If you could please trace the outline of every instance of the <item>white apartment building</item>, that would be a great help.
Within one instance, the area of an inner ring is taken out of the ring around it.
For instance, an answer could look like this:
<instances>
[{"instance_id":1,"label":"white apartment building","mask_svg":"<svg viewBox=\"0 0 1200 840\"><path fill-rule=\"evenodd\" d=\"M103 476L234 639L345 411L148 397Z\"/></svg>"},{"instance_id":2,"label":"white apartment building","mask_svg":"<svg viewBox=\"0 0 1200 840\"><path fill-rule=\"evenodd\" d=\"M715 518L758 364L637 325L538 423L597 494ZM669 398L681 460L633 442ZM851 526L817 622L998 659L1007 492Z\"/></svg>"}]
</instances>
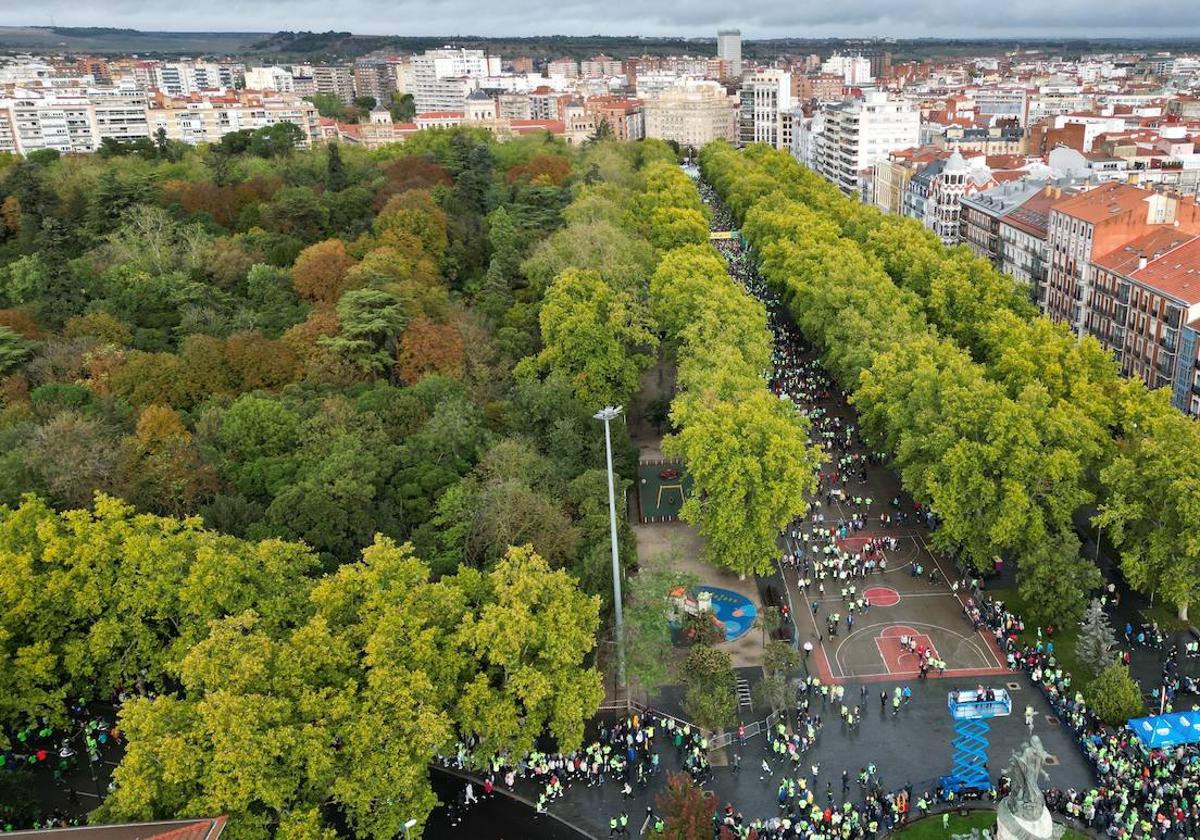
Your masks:
<instances>
[{"instance_id":1,"label":"white apartment building","mask_svg":"<svg viewBox=\"0 0 1200 840\"><path fill-rule=\"evenodd\" d=\"M241 74L241 65L223 64L212 62L202 62L182 61L159 63L152 68L152 86L171 96L184 96L205 91L215 91L234 88Z\"/></svg>"},{"instance_id":2,"label":"white apartment building","mask_svg":"<svg viewBox=\"0 0 1200 840\"><path fill-rule=\"evenodd\" d=\"M42 96L26 92L27 94L0 100L0 152L24 155L44 149L52 149L62 153L84 153L94 151L98 144L94 120L94 109L87 97L58 95Z\"/></svg>"},{"instance_id":3,"label":"white apartment building","mask_svg":"<svg viewBox=\"0 0 1200 840\"><path fill-rule=\"evenodd\" d=\"M408 92L413 95L417 113L437 111L461 110L466 96L478 86L473 80L501 74L501 60L499 56L488 55L482 50L445 48L428 51L411 59L412 87Z\"/></svg>"},{"instance_id":4,"label":"white apartment building","mask_svg":"<svg viewBox=\"0 0 1200 840\"><path fill-rule=\"evenodd\" d=\"M103 139L110 138L123 142L151 137L147 113L148 103L147 96L143 92L114 89L93 89L88 91L88 97L94 110L95 144L97 148Z\"/></svg>"},{"instance_id":5,"label":"white apartment building","mask_svg":"<svg viewBox=\"0 0 1200 840\"><path fill-rule=\"evenodd\" d=\"M978 113L995 118L1015 118L1023 128L1028 122L1029 98L1027 90L1023 87L1002 88L996 87L982 87L974 91L973 97Z\"/></svg>"},{"instance_id":6,"label":"white apartment building","mask_svg":"<svg viewBox=\"0 0 1200 840\"><path fill-rule=\"evenodd\" d=\"M823 106L820 133L813 130L809 139L813 168L847 193L861 195L864 171L869 170L878 162L886 159L889 152L918 145L920 132L920 112L906 99L889 97L887 93L874 91L861 98Z\"/></svg>"},{"instance_id":7,"label":"white apartment building","mask_svg":"<svg viewBox=\"0 0 1200 840\"><path fill-rule=\"evenodd\" d=\"M0 64L0 84L33 85L34 82L49 81L56 75L53 67L41 61L28 61L10 60Z\"/></svg>"},{"instance_id":8,"label":"white apartment building","mask_svg":"<svg viewBox=\"0 0 1200 840\"><path fill-rule=\"evenodd\" d=\"M790 133L784 131L781 115L788 113L790 122L791 98L791 73L778 69L766 69L744 76L741 94L740 136L742 144L763 143L776 148L786 148L790 146Z\"/></svg>"},{"instance_id":9,"label":"white apartment building","mask_svg":"<svg viewBox=\"0 0 1200 840\"><path fill-rule=\"evenodd\" d=\"M635 95L643 99L650 98L670 89L685 86L693 82L702 80L700 76L690 76L677 73L678 72L665 72L643 73L636 74Z\"/></svg>"},{"instance_id":10,"label":"white apartment building","mask_svg":"<svg viewBox=\"0 0 1200 840\"><path fill-rule=\"evenodd\" d=\"M821 65L822 72L841 76L845 85L850 86L858 86L873 82L870 59L862 56L834 54Z\"/></svg>"},{"instance_id":11,"label":"white apartment building","mask_svg":"<svg viewBox=\"0 0 1200 840\"><path fill-rule=\"evenodd\" d=\"M729 96L722 85L714 81L694 81L685 85L665 90L644 101L645 137L676 141L679 145L699 148L719 138L733 143L737 140L738 115L736 98Z\"/></svg>"},{"instance_id":12,"label":"white apartment building","mask_svg":"<svg viewBox=\"0 0 1200 840\"><path fill-rule=\"evenodd\" d=\"M580 63L580 75L586 78L604 78L624 75L622 62L607 56L601 55Z\"/></svg>"},{"instance_id":13,"label":"white apartment building","mask_svg":"<svg viewBox=\"0 0 1200 840\"><path fill-rule=\"evenodd\" d=\"M279 66L249 67L244 74L246 90L270 90L278 92L289 93L295 92L295 82L292 73L289 69Z\"/></svg>"},{"instance_id":14,"label":"white apartment building","mask_svg":"<svg viewBox=\"0 0 1200 840\"><path fill-rule=\"evenodd\" d=\"M732 29L730 30L719 30L717 34L717 45L718 57L726 62L727 71L730 78L736 79L742 76L741 35L740 30Z\"/></svg>"}]
</instances>

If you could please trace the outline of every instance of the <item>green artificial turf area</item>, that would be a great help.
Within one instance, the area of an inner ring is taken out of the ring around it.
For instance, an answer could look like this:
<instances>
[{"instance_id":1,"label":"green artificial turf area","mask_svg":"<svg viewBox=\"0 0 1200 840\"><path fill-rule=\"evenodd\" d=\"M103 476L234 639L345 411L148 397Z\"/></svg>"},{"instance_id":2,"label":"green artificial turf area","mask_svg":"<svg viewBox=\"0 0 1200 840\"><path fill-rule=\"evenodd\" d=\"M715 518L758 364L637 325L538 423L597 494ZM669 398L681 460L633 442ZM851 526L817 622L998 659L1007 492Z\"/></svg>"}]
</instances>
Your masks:
<instances>
[{"instance_id":1,"label":"green artificial turf area","mask_svg":"<svg viewBox=\"0 0 1200 840\"><path fill-rule=\"evenodd\" d=\"M1055 658L1072 677L1071 688L1083 691L1095 676L1090 669L1079 660L1076 653L1076 644L1079 634L1078 626L1058 628L1052 637L1047 637L1043 634L1042 642L1053 641ZM988 590L993 599L1002 600L1009 610L1022 617L1027 612L1016 588ZM1035 644L1038 640L1036 627L1031 627L1027 622L1026 629L1020 636L1022 643Z\"/></svg>"}]
</instances>

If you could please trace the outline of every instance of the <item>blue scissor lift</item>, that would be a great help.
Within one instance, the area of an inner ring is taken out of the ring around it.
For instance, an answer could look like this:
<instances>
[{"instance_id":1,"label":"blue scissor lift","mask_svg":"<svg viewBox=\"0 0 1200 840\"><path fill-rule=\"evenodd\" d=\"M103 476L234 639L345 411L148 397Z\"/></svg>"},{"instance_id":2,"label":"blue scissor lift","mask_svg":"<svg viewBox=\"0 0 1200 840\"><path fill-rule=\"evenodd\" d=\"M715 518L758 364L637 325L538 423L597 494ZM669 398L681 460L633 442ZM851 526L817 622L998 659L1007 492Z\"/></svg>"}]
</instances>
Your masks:
<instances>
[{"instance_id":1,"label":"blue scissor lift","mask_svg":"<svg viewBox=\"0 0 1200 840\"><path fill-rule=\"evenodd\" d=\"M1012 701L1005 689L990 689L991 698L977 690L951 691L948 695L948 709L955 723L955 736L953 740L953 768L950 774L940 777L939 782L944 789L960 794L965 791L986 792L991 786L987 763L989 719L1011 715Z\"/></svg>"}]
</instances>

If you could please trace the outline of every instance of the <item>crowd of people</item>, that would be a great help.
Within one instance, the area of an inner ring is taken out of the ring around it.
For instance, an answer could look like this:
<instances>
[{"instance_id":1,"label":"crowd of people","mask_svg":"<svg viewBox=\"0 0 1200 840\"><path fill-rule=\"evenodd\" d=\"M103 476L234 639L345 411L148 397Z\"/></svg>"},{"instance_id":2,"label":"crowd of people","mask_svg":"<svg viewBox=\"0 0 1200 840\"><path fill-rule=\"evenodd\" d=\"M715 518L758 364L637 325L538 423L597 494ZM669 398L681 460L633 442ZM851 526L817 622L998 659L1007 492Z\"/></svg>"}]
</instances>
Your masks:
<instances>
[{"instance_id":1,"label":"crowd of people","mask_svg":"<svg viewBox=\"0 0 1200 840\"><path fill-rule=\"evenodd\" d=\"M1168 751L1146 749L1129 731L1106 728L1087 707L1081 692L1072 688L1070 676L1055 657L1051 639L1023 645L1018 641L1025 626L1000 603L967 598L965 616L978 628L989 625L1006 654L1011 669L1024 669L1042 690L1057 715L1075 735L1099 782L1089 790L1053 789L1046 795L1049 806L1113 837L1179 838L1200 836L1200 754L1192 745ZM725 246L732 277L767 306L774 340L774 370L770 385L781 399L790 399L812 421L813 436L834 460L832 468L818 476L826 508L836 502L839 518L831 523L815 500L806 515L808 522L797 521L787 530L784 564L797 570L802 588L815 584L822 599L828 584L841 594L849 622L855 609L869 609L869 601L857 599L856 582L887 566L881 546L868 543L853 553L838 547L838 540L859 529L871 512L872 500L854 491L849 483L865 481L867 467L882 457L865 449L855 437L855 424L837 412L845 398L827 372L809 356L749 258L735 243ZM1177 691L1197 689L1196 680L1179 674L1174 655L1167 657L1163 672L1163 690L1171 700ZM1158 628L1125 626L1126 644L1161 648L1164 642ZM922 678L932 669L945 670L945 664L913 639L908 641L919 657ZM905 524L908 518L894 498L891 511L881 512L878 520L884 529ZM931 512L917 506L910 520L933 528L937 524ZM965 586L979 596L978 581L966 576L952 587ZM826 631L836 633L838 612L826 617ZM720 208L720 201L702 185L711 207ZM1186 655L1200 657L1200 643L1193 643ZM1108 600L1116 601L1115 586L1108 586ZM921 575L924 571L913 565L912 574ZM813 600L814 615L822 602ZM1128 648L1121 655L1129 662Z\"/></svg>"},{"instance_id":2,"label":"crowd of people","mask_svg":"<svg viewBox=\"0 0 1200 840\"><path fill-rule=\"evenodd\" d=\"M968 618L988 625L1006 653L1011 668L1025 670L1047 699L1059 720L1071 731L1096 774L1097 784L1088 790L1052 789L1045 794L1048 806L1114 838L1192 838L1200 836L1200 753L1193 744L1168 750L1147 748L1130 730L1109 728L1088 707L1081 692L1072 687L1071 677L1054 654L1052 641L1019 642L1025 624L999 601L982 594L981 600L967 604Z\"/></svg>"},{"instance_id":3,"label":"crowd of people","mask_svg":"<svg viewBox=\"0 0 1200 840\"><path fill-rule=\"evenodd\" d=\"M120 752L123 737L115 722L115 709L105 709L78 697L68 708L69 721L66 727L56 727L43 717L7 735L8 746L0 754L0 772L11 774L9 786L51 784L60 790L65 803L61 808L37 808L32 798L23 802L7 801L0 804L0 831L8 832L20 827L38 829L62 828L86 823L79 793L89 797L101 795L100 766L104 759Z\"/></svg>"}]
</instances>

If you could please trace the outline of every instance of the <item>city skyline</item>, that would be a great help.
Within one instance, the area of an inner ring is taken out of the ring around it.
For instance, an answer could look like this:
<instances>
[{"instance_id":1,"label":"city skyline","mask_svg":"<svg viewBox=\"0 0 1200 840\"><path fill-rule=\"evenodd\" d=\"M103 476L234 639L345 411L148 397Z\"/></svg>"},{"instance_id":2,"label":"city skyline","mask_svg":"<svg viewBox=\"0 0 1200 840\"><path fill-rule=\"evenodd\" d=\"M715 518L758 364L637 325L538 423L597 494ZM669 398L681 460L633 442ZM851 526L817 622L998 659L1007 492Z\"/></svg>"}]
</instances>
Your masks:
<instances>
[{"instance_id":1,"label":"city skyline","mask_svg":"<svg viewBox=\"0 0 1200 840\"><path fill-rule=\"evenodd\" d=\"M1186 38L1200 35L1200 21L1188 25L1190 5L1182 0L1098 4L1067 0L1049 6L1024 0L1009 5L959 0L951 5L924 0L901 7L875 0L833 5L809 2L798 5L777 2L731 14L727 4L690 4L686 10L656 9L629 2L606 4L602 14L590 5L550 3L540 0L486 6L461 3L440 5L406 2L390 5L385 16L371 4L356 0L332 6L307 0L248 4L235 0L152 8L126 0L104 0L85 6L58 0L13 9L2 23L13 26L112 27L157 31L208 32L273 32L282 30L351 31L356 34L422 36L487 35L497 37L590 35L708 37L718 28L739 27L746 39L802 37L1058 38Z\"/></svg>"}]
</instances>

